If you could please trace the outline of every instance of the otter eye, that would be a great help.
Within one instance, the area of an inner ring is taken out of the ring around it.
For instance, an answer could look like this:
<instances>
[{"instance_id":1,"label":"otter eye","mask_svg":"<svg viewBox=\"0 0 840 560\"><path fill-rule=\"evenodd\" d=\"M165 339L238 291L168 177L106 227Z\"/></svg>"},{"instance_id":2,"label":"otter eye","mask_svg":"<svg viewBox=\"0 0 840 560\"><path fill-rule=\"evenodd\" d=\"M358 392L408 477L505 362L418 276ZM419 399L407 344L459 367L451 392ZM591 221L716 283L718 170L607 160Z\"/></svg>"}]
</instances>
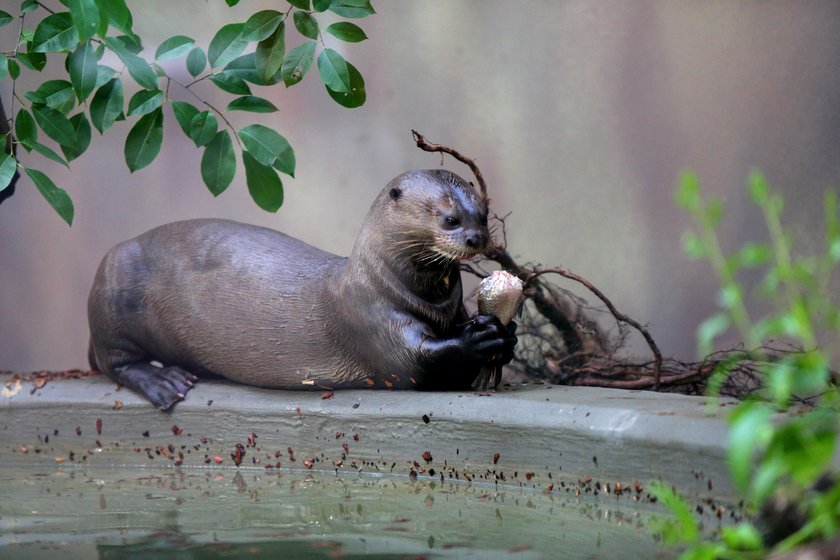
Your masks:
<instances>
[{"instance_id":1,"label":"otter eye","mask_svg":"<svg viewBox=\"0 0 840 560\"><path fill-rule=\"evenodd\" d=\"M402 193L401 189L394 187L396 188L392 188L389 192L391 199L395 200L399 198L402 194Z\"/></svg>"},{"instance_id":2,"label":"otter eye","mask_svg":"<svg viewBox=\"0 0 840 560\"><path fill-rule=\"evenodd\" d=\"M449 216L445 218L445 222L447 226L454 228L460 225L460 221L461 220L456 217L452 216Z\"/></svg>"}]
</instances>

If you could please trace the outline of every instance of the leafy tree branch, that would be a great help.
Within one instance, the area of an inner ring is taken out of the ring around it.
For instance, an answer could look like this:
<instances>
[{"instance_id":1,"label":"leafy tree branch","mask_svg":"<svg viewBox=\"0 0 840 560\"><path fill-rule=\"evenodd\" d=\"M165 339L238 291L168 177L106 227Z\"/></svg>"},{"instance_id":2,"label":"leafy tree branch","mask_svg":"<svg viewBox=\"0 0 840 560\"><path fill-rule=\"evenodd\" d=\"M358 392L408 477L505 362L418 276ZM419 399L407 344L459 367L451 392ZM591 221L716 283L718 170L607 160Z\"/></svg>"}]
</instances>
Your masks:
<instances>
[{"instance_id":1,"label":"leafy tree branch","mask_svg":"<svg viewBox=\"0 0 840 560\"><path fill-rule=\"evenodd\" d=\"M152 164L161 151L165 117L174 116L184 134L202 151L200 175L214 197L225 191L235 178L238 159L244 167L247 187L256 204L267 211L276 211L283 203L282 174L294 177L296 159L293 148L284 136L260 123L237 128L226 115L230 112L271 113L278 109L270 100L253 94L250 86L289 88L300 82L316 62L320 78L330 98L346 108L360 107L366 100L364 79L356 68L328 44L325 34L341 42L355 43L368 38L357 24L346 21L332 23L322 33L319 18L327 11L347 19L360 19L375 13L369 0L289 0L286 10L259 10L245 20L221 26L205 48L185 34L174 35L156 47L153 61L146 60L143 39L133 31L134 16L124 0L61 0L59 10L37 0L23 0L16 16L0 9L0 27L19 21L16 44L0 54L0 81L11 81L10 113L0 129L7 146L0 161L0 194L10 194L19 171L26 174L61 218L71 225L75 211L70 195L43 172L21 162L17 147L30 154L67 166L88 149L93 129L102 135L119 121L132 121L124 146L125 163L132 173ZM50 58L64 58L66 75L42 81L35 89L20 95L15 87L22 73L40 73ZM211 103L194 89L209 84L233 97L223 109ZM192 81L185 83L170 74L160 63L181 58ZM286 52L286 32L293 27L304 42ZM171 98L173 83L192 96L199 105ZM123 66L114 69L102 62L105 52L113 54ZM39 11L47 14L31 29L28 20ZM141 88L127 98L128 83L133 82ZM228 7L238 4L238 0L225 0Z\"/></svg>"}]
</instances>

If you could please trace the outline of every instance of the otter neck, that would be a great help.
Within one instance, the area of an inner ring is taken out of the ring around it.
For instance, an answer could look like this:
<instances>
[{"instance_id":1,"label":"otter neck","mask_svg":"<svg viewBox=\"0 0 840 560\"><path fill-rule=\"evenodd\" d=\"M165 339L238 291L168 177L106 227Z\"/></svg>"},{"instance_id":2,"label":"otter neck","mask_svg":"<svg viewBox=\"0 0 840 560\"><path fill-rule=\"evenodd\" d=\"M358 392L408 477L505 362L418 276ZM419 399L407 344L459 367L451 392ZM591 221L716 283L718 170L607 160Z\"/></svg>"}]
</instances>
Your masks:
<instances>
[{"instance_id":1,"label":"otter neck","mask_svg":"<svg viewBox=\"0 0 840 560\"><path fill-rule=\"evenodd\" d=\"M421 316L442 330L448 330L461 305L462 293L458 261L424 258L416 245L403 248L398 243L390 243L380 236L367 234L374 228L365 227L356 242L345 273L345 280L356 281L363 279L366 283L389 295L391 301L400 301L411 313Z\"/></svg>"}]
</instances>

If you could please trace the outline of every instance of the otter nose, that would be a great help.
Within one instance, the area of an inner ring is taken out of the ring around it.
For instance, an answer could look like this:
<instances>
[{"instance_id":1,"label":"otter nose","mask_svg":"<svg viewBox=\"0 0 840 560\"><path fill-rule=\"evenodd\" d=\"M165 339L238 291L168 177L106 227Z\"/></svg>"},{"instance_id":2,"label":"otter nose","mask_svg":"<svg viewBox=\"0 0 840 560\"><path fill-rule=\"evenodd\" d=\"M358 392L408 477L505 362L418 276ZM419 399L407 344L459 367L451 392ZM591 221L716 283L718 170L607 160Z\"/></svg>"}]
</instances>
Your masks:
<instances>
[{"instance_id":1,"label":"otter nose","mask_svg":"<svg viewBox=\"0 0 840 560\"><path fill-rule=\"evenodd\" d=\"M487 243L487 235L479 232L475 232L467 236L465 243L468 248L475 250L479 250L484 249Z\"/></svg>"}]
</instances>

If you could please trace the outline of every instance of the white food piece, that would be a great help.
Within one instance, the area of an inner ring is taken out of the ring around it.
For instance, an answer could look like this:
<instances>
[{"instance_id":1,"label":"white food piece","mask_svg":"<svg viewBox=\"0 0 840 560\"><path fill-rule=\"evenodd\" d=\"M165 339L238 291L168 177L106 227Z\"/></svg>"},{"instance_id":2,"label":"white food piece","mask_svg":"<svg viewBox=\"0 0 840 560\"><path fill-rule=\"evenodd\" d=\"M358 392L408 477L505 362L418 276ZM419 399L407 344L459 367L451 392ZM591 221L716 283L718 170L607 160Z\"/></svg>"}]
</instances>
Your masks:
<instances>
[{"instance_id":1,"label":"white food piece","mask_svg":"<svg viewBox=\"0 0 840 560\"><path fill-rule=\"evenodd\" d=\"M480 282L478 293L478 309L480 314L496 316L503 325L507 325L517 313L524 298L522 281L514 275L502 270L496 270Z\"/></svg>"}]
</instances>

